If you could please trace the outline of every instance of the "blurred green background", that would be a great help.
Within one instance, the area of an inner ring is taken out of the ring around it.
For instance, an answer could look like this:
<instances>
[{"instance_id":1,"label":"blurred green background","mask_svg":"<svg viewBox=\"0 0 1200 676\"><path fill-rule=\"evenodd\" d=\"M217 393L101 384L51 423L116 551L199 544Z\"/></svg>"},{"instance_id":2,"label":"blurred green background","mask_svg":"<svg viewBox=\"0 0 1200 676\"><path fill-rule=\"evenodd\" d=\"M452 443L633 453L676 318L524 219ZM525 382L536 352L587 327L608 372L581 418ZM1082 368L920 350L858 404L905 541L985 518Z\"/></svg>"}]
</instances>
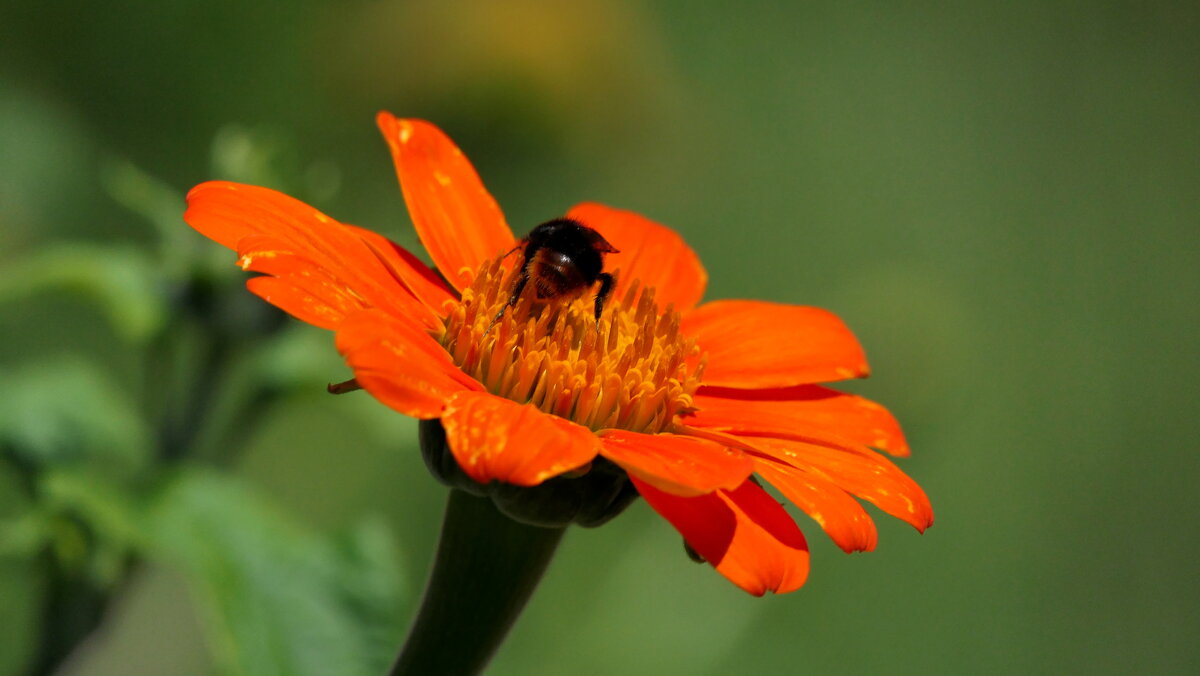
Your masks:
<instances>
[{"instance_id":1,"label":"blurred green background","mask_svg":"<svg viewBox=\"0 0 1200 676\"><path fill-rule=\"evenodd\" d=\"M257 182L287 191L341 220L371 227L420 252L372 116L378 109L435 120L463 146L519 233L586 198L636 210L679 230L699 252L711 276L707 298L745 297L822 306L841 314L864 342L876 375L853 388L886 404L904 423L915 453L899 464L931 494L938 521L923 537L881 514L878 551L846 556L802 516L814 557L810 582L796 594L755 600L685 557L677 534L642 503L600 530L573 530L491 674L959 673L1200 672L1200 520L1193 515L1199 468L1195 335L1200 326L1200 9L1193 3L960 3L488 2L484 0L246 3L228 1L6 2L0 5L0 436L10 455L0 468L0 673L23 673L37 656L42 608L54 589L45 547L114 590L104 622L64 666L67 674L338 673L387 661L421 592L445 493L425 472L415 445L415 425L363 396L328 397L321 385L346 377L327 334L268 314L240 286L232 255L189 230L179 218L186 188L213 177ZM162 459L163 442L183 435L195 457ZM215 391L200 421L178 412ZM267 653L246 652L243 638L263 632Z\"/></svg>"}]
</instances>

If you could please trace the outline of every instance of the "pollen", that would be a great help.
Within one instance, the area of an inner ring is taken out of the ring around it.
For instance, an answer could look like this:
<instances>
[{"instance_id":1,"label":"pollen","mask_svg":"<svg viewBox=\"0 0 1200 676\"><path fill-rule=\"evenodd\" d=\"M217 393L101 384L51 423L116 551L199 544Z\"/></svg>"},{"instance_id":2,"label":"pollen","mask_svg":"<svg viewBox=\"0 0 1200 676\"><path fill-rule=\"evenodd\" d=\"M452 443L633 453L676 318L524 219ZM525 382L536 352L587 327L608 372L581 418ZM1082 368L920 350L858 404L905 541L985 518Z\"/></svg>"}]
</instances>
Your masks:
<instances>
[{"instance_id":1,"label":"pollen","mask_svg":"<svg viewBox=\"0 0 1200 676\"><path fill-rule=\"evenodd\" d=\"M574 421L593 430L617 428L646 433L673 432L677 416L690 411L705 363L694 341L679 335L680 315L669 306L660 313L653 288L640 288L636 281L622 297L610 297L598 321L595 317L593 296L539 300L531 283L513 306L507 306L516 272L505 267L502 256L484 264L446 319L440 341L460 369L483 384L492 394L538 407L541 411Z\"/></svg>"}]
</instances>

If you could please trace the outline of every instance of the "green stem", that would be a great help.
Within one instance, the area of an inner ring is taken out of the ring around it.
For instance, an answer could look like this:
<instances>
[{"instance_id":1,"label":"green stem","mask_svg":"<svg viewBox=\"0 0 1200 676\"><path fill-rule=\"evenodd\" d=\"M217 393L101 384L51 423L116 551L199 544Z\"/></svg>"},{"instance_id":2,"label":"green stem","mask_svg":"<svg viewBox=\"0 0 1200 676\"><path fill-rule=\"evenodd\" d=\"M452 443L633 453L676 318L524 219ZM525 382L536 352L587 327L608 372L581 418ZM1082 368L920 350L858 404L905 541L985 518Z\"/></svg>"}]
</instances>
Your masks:
<instances>
[{"instance_id":1,"label":"green stem","mask_svg":"<svg viewBox=\"0 0 1200 676\"><path fill-rule=\"evenodd\" d=\"M135 565L132 558L128 559L126 573L122 575L121 582L115 588L103 588L89 581L79 572L66 571L50 552L44 552L42 557L47 577L39 643L27 672L31 676L46 676L57 672L79 647L102 623L111 603L121 592L125 582L129 580L129 572Z\"/></svg>"},{"instance_id":2,"label":"green stem","mask_svg":"<svg viewBox=\"0 0 1200 676\"><path fill-rule=\"evenodd\" d=\"M530 526L513 520L499 512L490 499L451 489L437 553L420 611L391 673L395 676L435 674L477 674L482 670L503 640L537 586L566 529Z\"/></svg>"}]
</instances>

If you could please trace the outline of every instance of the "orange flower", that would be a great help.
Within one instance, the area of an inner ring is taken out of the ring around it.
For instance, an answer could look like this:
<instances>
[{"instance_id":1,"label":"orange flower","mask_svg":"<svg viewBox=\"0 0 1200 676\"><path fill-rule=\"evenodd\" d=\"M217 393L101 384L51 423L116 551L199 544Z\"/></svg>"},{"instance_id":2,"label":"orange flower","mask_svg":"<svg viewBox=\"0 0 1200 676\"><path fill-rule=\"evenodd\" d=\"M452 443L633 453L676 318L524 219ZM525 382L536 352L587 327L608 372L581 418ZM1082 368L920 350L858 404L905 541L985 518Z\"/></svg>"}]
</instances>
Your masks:
<instances>
[{"instance_id":1,"label":"orange flower","mask_svg":"<svg viewBox=\"0 0 1200 676\"><path fill-rule=\"evenodd\" d=\"M444 279L409 253L378 234L333 220L305 204L266 188L222 182L200 184L188 194L187 222L206 236L236 251L242 268L263 274L246 282L251 291L303 321L331 330L358 383L382 403L406 415L442 421L450 451L463 471L476 481L532 486L565 473L579 474L599 455L621 467L649 505L678 529L690 547L735 584L755 595L793 591L803 584L810 568L807 544L795 521L752 475L766 481L812 517L845 552L874 549L876 526L855 496L922 530L932 523L932 508L920 487L872 447L900 457L910 453L896 420L879 404L815 384L867 375L865 353L837 316L820 309L747 300L722 300L699 305L708 278L696 255L674 231L636 214L592 203L577 205L565 215L597 231L620 252L606 254L605 267L617 280L598 322L590 298L540 300L530 292L504 311L515 277L510 253L518 242L467 158L443 132L428 122L378 114L377 121L390 148L406 202L418 235Z\"/></svg>"}]
</instances>

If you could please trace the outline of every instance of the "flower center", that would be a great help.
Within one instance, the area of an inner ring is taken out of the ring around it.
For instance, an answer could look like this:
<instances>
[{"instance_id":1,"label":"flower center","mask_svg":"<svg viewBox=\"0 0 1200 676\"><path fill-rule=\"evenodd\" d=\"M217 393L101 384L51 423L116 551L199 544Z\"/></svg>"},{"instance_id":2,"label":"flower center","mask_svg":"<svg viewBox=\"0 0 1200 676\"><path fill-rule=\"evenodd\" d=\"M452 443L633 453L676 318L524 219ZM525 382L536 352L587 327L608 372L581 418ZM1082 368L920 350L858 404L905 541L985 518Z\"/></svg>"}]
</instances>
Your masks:
<instances>
[{"instance_id":1,"label":"flower center","mask_svg":"<svg viewBox=\"0 0 1200 676\"><path fill-rule=\"evenodd\" d=\"M636 280L622 298L610 297L598 322L591 295L538 299L534 284L527 284L515 305L507 306L517 271L505 269L502 256L484 264L447 318L441 343L464 372L478 380L493 394L522 403L530 403L544 411L594 429L617 428L647 433L672 431L676 416L689 410L703 370L703 360L689 359L699 353L694 341L679 335L680 315L670 307L659 314L652 287L639 290Z\"/></svg>"}]
</instances>

